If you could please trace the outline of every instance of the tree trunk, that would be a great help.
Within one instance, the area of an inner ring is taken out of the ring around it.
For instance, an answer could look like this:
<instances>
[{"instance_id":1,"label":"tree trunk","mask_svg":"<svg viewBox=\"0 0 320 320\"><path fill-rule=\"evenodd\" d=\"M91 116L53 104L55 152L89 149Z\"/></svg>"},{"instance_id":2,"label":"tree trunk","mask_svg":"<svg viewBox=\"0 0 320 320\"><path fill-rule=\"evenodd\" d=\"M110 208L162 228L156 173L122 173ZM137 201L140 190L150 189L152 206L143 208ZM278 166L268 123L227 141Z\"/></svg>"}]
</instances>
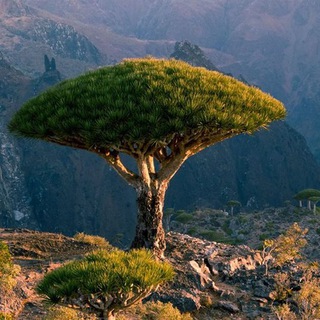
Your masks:
<instances>
[{"instance_id":1,"label":"tree trunk","mask_svg":"<svg viewBox=\"0 0 320 320\"><path fill-rule=\"evenodd\" d=\"M165 234L162 223L164 200L167 187L167 182L161 184L161 186L157 188L144 185L136 189L137 193L137 197L138 213L136 231L135 237L130 248L145 248L150 249L154 253L156 257L162 259L164 256L164 252L166 247L165 242Z\"/></svg>"}]
</instances>

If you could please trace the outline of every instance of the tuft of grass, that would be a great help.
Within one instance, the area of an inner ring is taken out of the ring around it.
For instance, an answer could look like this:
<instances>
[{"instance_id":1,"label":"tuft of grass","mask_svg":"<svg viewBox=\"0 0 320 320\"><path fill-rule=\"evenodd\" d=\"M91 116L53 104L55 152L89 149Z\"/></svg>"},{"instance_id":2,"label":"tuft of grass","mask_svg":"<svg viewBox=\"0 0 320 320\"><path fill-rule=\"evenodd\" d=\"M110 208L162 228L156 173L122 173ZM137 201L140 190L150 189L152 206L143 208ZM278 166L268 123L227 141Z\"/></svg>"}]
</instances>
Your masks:
<instances>
[{"instance_id":1,"label":"tuft of grass","mask_svg":"<svg viewBox=\"0 0 320 320\"><path fill-rule=\"evenodd\" d=\"M155 302L148 302L144 304L137 305L135 312L139 317L139 319L144 320L192 320L191 314L187 313L182 313L170 303L163 303L159 301Z\"/></svg>"},{"instance_id":2,"label":"tuft of grass","mask_svg":"<svg viewBox=\"0 0 320 320\"><path fill-rule=\"evenodd\" d=\"M82 232L75 234L74 237L75 240L90 244L95 245L100 248L103 249L111 250L113 248L108 241L104 238L99 236L89 235L86 234Z\"/></svg>"},{"instance_id":3,"label":"tuft of grass","mask_svg":"<svg viewBox=\"0 0 320 320\"><path fill-rule=\"evenodd\" d=\"M95 314L92 314L84 313L78 310L73 309L69 307L60 306L58 305L54 305L49 308L47 313L43 320L96 320L98 319Z\"/></svg>"},{"instance_id":4,"label":"tuft of grass","mask_svg":"<svg viewBox=\"0 0 320 320\"><path fill-rule=\"evenodd\" d=\"M73 309L71 309L67 307L58 306L54 306L49 309L47 314L44 319L45 320L76 320L80 319L77 311Z\"/></svg>"}]
</instances>

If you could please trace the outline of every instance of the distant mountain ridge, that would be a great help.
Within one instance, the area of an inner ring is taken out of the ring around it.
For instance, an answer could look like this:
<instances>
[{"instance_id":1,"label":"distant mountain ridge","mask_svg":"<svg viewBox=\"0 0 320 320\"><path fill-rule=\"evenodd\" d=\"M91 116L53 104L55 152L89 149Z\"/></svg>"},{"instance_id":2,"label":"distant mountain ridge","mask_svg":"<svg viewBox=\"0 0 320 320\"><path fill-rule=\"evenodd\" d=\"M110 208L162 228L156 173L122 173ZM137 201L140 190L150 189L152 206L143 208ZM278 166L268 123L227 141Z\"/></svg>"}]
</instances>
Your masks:
<instances>
[{"instance_id":1,"label":"distant mountain ridge","mask_svg":"<svg viewBox=\"0 0 320 320\"><path fill-rule=\"evenodd\" d=\"M209 70L214 70L218 71L217 67L207 58L202 50L197 45L193 44L188 41L181 41L176 43L174 47L174 52L169 57L184 61L194 66L200 66L205 68Z\"/></svg>"},{"instance_id":2,"label":"distant mountain ridge","mask_svg":"<svg viewBox=\"0 0 320 320\"><path fill-rule=\"evenodd\" d=\"M320 83L320 57L318 44L320 40L320 22L318 18L320 11L319 0L270 0L266 1L256 0L208 0L194 1L170 0L166 1L158 0L149 1L145 0L128 1L124 0L93 1L89 0L75 1L26 0L25 2L32 7L43 10L42 13L58 16L83 33L95 44L100 51L109 56L111 60L118 61L124 57L141 56L149 54L157 56L168 56L173 50L173 46L176 41L187 40L201 47L216 66L225 72L243 76L248 82L260 87L285 103L289 111L288 120L292 126L305 136L312 151L320 160L320 132L317 121L320 115L320 101L318 95Z\"/></svg>"},{"instance_id":3,"label":"distant mountain ridge","mask_svg":"<svg viewBox=\"0 0 320 320\"><path fill-rule=\"evenodd\" d=\"M55 56L60 63L66 66L62 72L67 76L75 75L101 64L105 64L107 60L106 55L101 53L89 39L84 35L76 31L74 27L56 18L53 20L50 14L44 14L40 11L26 5L24 1L20 0L2 0L0 3L0 49L15 67L32 76L38 76L42 74L37 71L42 69L43 57L46 53L51 56Z\"/></svg>"}]
</instances>

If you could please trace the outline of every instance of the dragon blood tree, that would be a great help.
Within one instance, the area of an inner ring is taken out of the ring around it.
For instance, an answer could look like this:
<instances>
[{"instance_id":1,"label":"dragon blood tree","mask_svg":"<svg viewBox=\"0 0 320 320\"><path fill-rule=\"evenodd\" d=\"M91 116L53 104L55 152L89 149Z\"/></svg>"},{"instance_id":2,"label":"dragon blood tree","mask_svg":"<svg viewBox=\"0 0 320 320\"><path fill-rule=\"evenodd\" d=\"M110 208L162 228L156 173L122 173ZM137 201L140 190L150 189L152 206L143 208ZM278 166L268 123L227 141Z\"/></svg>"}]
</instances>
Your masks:
<instances>
[{"instance_id":1,"label":"dragon blood tree","mask_svg":"<svg viewBox=\"0 0 320 320\"><path fill-rule=\"evenodd\" d=\"M275 120L284 118L286 112L282 103L256 88L245 84L221 73L191 66L183 62L174 60L160 60L151 58L125 60L117 65L105 67L61 83L27 102L14 116L9 125L9 130L19 136L40 139L58 144L91 151L103 157L129 185L135 188L137 194L138 214L136 232L132 247L145 247L151 249L159 257L163 256L165 248L165 236L162 224L163 208L166 191L170 180L189 157L218 142L242 133L251 133ZM132 171L122 162L124 153L135 160L136 170Z\"/></svg>"}]
</instances>

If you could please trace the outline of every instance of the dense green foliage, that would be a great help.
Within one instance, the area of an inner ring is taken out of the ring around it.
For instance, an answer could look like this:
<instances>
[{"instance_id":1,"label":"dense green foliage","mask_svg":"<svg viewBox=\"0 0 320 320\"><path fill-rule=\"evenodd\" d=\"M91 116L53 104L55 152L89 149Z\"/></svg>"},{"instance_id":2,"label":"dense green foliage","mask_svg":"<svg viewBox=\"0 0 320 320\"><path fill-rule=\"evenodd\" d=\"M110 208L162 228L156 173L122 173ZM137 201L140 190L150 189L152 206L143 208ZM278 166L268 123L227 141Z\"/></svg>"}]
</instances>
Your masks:
<instances>
[{"instance_id":1,"label":"dense green foliage","mask_svg":"<svg viewBox=\"0 0 320 320\"><path fill-rule=\"evenodd\" d=\"M192 67L184 62L173 60L158 60L147 58L126 60L115 66L102 68L62 83L26 103L14 117L9 125L10 131L22 136L42 139L68 145L73 145L88 149L110 147L118 149L132 143L140 143L149 142L149 144L166 143L176 134L185 135L222 131L249 132L285 116L285 110L280 102L256 88L248 86L230 77L214 71Z\"/></svg>"},{"instance_id":2,"label":"dense green foliage","mask_svg":"<svg viewBox=\"0 0 320 320\"><path fill-rule=\"evenodd\" d=\"M100 250L87 256L82 260L71 262L47 274L39 284L37 288L38 293L45 295L51 302L55 303L74 304L78 307L84 308L95 307L101 312L107 310L114 312L127 307L145 297L160 284L173 278L174 272L171 266L167 263L154 260L152 254L145 250L133 250L129 252L125 252L118 250L109 252L104 250ZM98 304L101 309L97 308Z\"/></svg>"}]
</instances>

